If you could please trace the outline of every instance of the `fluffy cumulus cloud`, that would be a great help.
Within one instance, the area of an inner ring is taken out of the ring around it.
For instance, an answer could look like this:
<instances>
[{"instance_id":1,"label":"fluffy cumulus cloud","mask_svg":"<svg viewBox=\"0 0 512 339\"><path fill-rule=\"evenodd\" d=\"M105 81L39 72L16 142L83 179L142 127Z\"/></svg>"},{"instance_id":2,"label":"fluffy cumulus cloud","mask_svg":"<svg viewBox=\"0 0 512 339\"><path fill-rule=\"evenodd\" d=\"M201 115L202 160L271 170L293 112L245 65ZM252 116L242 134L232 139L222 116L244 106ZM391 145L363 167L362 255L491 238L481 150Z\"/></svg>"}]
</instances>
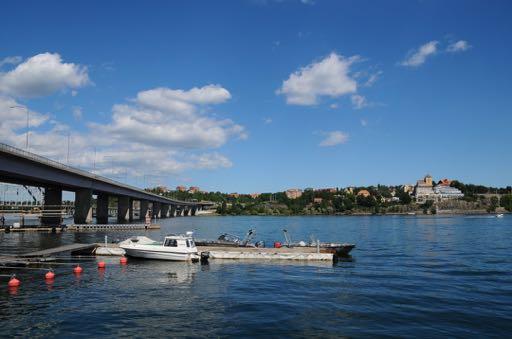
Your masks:
<instances>
[{"instance_id":1,"label":"fluffy cumulus cloud","mask_svg":"<svg viewBox=\"0 0 512 339\"><path fill-rule=\"evenodd\" d=\"M198 105L219 104L231 99L231 95L228 90L218 85L210 85L200 88L193 88L189 90L177 90L166 88L157 88L137 93L136 102L145 107L165 112L171 115L185 117L192 117L196 113Z\"/></svg>"},{"instance_id":2,"label":"fluffy cumulus cloud","mask_svg":"<svg viewBox=\"0 0 512 339\"><path fill-rule=\"evenodd\" d=\"M86 67L72 63L65 63L59 54L43 53L29 58L23 62L18 64L15 68L7 72L0 73L0 93L16 97L26 97L26 98L43 96L51 94L59 90L80 88L90 83Z\"/></svg>"},{"instance_id":3,"label":"fluffy cumulus cloud","mask_svg":"<svg viewBox=\"0 0 512 339\"><path fill-rule=\"evenodd\" d=\"M229 91L217 85L210 85L200 88L193 88L189 90L176 90L165 88L160 88L139 92L132 103L115 105L113 109L112 121L108 124L102 125L93 124L92 127L101 134L108 134L112 140L119 142L130 141L146 145L155 145L179 149L199 149L218 148L225 144L231 137L245 139L247 135L243 126L236 124L231 119L219 119L200 112L199 106L222 103L231 97Z\"/></svg>"},{"instance_id":4,"label":"fluffy cumulus cloud","mask_svg":"<svg viewBox=\"0 0 512 339\"><path fill-rule=\"evenodd\" d=\"M460 52L466 51L471 48L471 46L467 41L463 40L458 40L460 41L457 41L448 45L446 49L446 51L451 53Z\"/></svg>"},{"instance_id":5,"label":"fluffy cumulus cloud","mask_svg":"<svg viewBox=\"0 0 512 339\"><path fill-rule=\"evenodd\" d=\"M235 123L231 120L219 118L202 107L223 103L231 97L229 91L218 85L210 85L186 90L159 88L139 92L135 97L126 103L113 105L111 121L105 124L95 123L88 123L89 128L81 132L73 131L67 126L47 116L30 110L30 151L43 155L62 162L67 162L67 146L69 134L71 151L70 164L100 174L122 178L126 175L133 176L142 176L147 173L164 176L173 175L192 169L208 170L231 167L233 162L215 150L231 139L245 139L247 135L244 127ZM12 97L0 96L0 141L24 148L25 139L26 115L25 107L10 109L20 104ZM82 108L77 106L72 108L72 112L76 119L80 119L82 115Z\"/></svg>"},{"instance_id":6,"label":"fluffy cumulus cloud","mask_svg":"<svg viewBox=\"0 0 512 339\"><path fill-rule=\"evenodd\" d=\"M424 44L417 49L410 51L405 59L400 64L407 67L417 67L425 63L428 57L432 56L436 54L438 50L438 46L439 42L437 41L431 41Z\"/></svg>"},{"instance_id":7,"label":"fluffy cumulus cloud","mask_svg":"<svg viewBox=\"0 0 512 339\"><path fill-rule=\"evenodd\" d=\"M109 176L128 175L142 176L145 172L163 176L175 174L190 169L211 169L231 167L233 162L216 150L232 139L244 139L248 136L244 127L227 118L219 118L220 114L210 114L212 106L222 104L231 98L230 92L221 86L213 84L186 90L160 87L139 92L127 102L113 105L111 120L106 123L87 123L88 128L79 132L49 116L29 109L18 102L18 98L26 98L49 95L57 91L67 89L76 94L76 89L91 83L86 67L71 63L65 63L59 54L43 53L24 60L18 57L4 58L0 65L18 65L11 70L0 74L0 141L22 148L25 148L27 108L30 122L29 150L62 162L67 162L67 151L68 139L71 148L69 164ZM83 107L73 106L69 110L77 121L83 118Z\"/></svg>"},{"instance_id":8,"label":"fluffy cumulus cloud","mask_svg":"<svg viewBox=\"0 0 512 339\"><path fill-rule=\"evenodd\" d=\"M317 104L320 97L325 96L335 98L345 95L357 92L357 83L351 75L350 68L353 63L359 59L357 56L346 58L333 52L330 55L323 59L301 68L297 71L291 74L288 79L284 81L280 89L277 90L277 94L284 95L288 104L301 105L313 105Z\"/></svg>"},{"instance_id":9,"label":"fluffy cumulus cloud","mask_svg":"<svg viewBox=\"0 0 512 339\"><path fill-rule=\"evenodd\" d=\"M321 133L326 137L320 142L319 146L326 147L337 146L335 145L343 144L347 142L349 137L348 134L345 133L341 131L328 131L330 132L325 132Z\"/></svg>"}]
</instances>

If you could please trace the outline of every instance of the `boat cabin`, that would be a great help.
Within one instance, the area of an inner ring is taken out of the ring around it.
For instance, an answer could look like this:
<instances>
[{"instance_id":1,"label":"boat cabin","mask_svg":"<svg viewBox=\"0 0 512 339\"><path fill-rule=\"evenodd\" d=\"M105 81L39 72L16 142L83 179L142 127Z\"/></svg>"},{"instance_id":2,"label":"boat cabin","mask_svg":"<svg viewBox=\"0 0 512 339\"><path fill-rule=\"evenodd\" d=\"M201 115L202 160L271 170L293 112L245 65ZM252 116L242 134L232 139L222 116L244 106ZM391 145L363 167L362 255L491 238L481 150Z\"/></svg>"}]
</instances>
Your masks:
<instances>
[{"instance_id":1,"label":"boat cabin","mask_svg":"<svg viewBox=\"0 0 512 339\"><path fill-rule=\"evenodd\" d=\"M192 237L178 236L173 236L166 236L163 243L163 246L168 247L174 247L191 248L195 248L196 246Z\"/></svg>"}]
</instances>

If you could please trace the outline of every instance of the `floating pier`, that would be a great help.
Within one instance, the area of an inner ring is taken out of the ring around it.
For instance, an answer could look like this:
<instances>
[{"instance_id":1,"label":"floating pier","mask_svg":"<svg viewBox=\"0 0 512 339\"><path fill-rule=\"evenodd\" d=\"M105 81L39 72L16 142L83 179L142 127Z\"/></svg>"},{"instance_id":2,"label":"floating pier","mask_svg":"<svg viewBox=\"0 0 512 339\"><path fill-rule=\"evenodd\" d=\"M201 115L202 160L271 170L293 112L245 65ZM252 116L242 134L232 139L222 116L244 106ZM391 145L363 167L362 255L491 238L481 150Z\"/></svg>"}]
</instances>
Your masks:
<instances>
[{"instance_id":1,"label":"floating pier","mask_svg":"<svg viewBox=\"0 0 512 339\"><path fill-rule=\"evenodd\" d=\"M258 260L286 260L319 261L335 261L334 253L318 253L316 248L307 247L295 248L264 248L242 247L229 247L207 246L197 246L199 252L209 252L210 256L210 259L218 259L239 260L243 259Z\"/></svg>"},{"instance_id":2,"label":"floating pier","mask_svg":"<svg viewBox=\"0 0 512 339\"><path fill-rule=\"evenodd\" d=\"M71 224L67 229L71 231L104 231L132 230L151 230L160 229L160 224L149 224L151 225L143 224Z\"/></svg>"},{"instance_id":3,"label":"floating pier","mask_svg":"<svg viewBox=\"0 0 512 339\"><path fill-rule=\"evenodd\" d=\"M331 253L319 253L316 248L307 247L295 248L263 248L241 247L198 246L197 245L198 253L209 252L209 258L215 260L215 259L234 260L259 260L263 261L282 260L309 261L336 261L335 255ZM119 248L117 244L109 244L106 246L103 244L97 244L98 246L94 252L96 255L115 256L121 256L125 254L123 249Z\"/></svg>"},{"instance_id":4,"label":"floating pier","mask_svg":"<svg viewBox=\"0 0 512 339\"><path fill-rule=\"evenodd\" d=\"M21 258L41 257L45 257L53 255L64 252L70 252L74 253L81 252L92 252L98 245L94 243L89 244L74 243L76 244L65 245L53 248L22 254L17 256Z\"/></svg>"}]
</instances>

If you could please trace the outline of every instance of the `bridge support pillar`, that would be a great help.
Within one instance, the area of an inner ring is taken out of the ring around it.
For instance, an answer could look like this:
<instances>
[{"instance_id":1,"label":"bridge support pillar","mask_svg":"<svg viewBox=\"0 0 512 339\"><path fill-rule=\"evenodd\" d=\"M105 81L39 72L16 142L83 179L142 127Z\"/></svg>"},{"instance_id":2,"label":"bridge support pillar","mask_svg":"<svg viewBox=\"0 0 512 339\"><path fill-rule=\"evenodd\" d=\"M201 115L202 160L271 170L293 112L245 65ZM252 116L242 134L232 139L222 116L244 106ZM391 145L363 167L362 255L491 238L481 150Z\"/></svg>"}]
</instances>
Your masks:
<instances>
[{"instance_id":1,"label":"bridge support pillar","mask_svg":"<svg viewBox=\"0 0 512 339\"><path fill-rule=\"evenodd\" d=\"M162 204L161 207L161 218L168 218L169 216L169 205L167 204Z\"/></svg>"},{"instance_id":2,"label":"bridge support pillar","mask_svg":"<svg viewBox=\"0 0 512 339\"><path fill-rule=\"evenodd\" d=\"M92 223L92 189L80 189L75 192L75 201L74 224L87 224Z\"/></svg>"},{"instance_id":3,"label":"bridge support pillar","mask_svg":"<svg viewBox=\"0 0 512 339\"><path fill-rule=\"evenodd\" d=\"M130 219L131 209L130 202L130 198L126 196L119 196L118 199L118 205L117 203L118 213L117 217L119 223L124 223L129 221Z\"/></svg>"},{"instance_id":4,"label":"bridge support pillar","mask_svg":"<svg viewBox=\"0 0 512 339\"><path fill-rule=\"evenodd\" d=\"M108 224L109 208L109 196L106 194L98 194L97 197L96 218L98 224Z\"/></svg>"},{"instance_id":5,"label":"bridge support pillar","mask_svg":"<svg viewBox=\"0 0 512 339\"><path fill-rule=\"evenodd\" d=\"M130 198L129 201L129 221L132 222L133 222L134 218L134 199Z\"/></svg>"},{"instance_id":6,"label":"bridge support pillar","mask_svg":"<svg viewBox=\"0 0 512 339\"><path fill-rule=\"evenodd\" d=\"M175 217L176 215L176 207L175 205L171 205L170 208L170 217Z\"/></svg>"},{"instance_id":7,"label":"bridge support pillar","mask_svg":"<svg viewBox=\"0 0 512 339\"><path fill-rule=\"evenodd\" d=\"M189 216L190 210L187 208L185 208L183 212L184 217L185 216Z\"/></svg>"},{"instance_id":8,"label":"bridge support pillar","mask_svg":"<svg viewBox=\"0 0 512 339\"><path fill-rule=\"evenodd\" d=\"M191 216L195 216L196 215L197 207L193 207L190 212L191 214Z\"/></svg>"},{"instance_id":9,"label":"bridge support pillar","mask_svg":"<svg viewBox=\"0 0 512 339\"><path fill-rule=\"evenodd\" d=\"M44 199L43 213L41 219L41 224L45 226L60 226L62 222L62 216L61 212L62 208L62 189L54 188L45 188Z\"/></svg>"},{"instance_id":10,"label":"bridge support pillar","mask_svg":"<svg viewBox=\"0 0 512 339\"><path fill-rule=\"evenodd\" d=\"M152 214L152 218L157 218L158 220L161 216L161 204L156 202L153 202Z\"/></svg>"},{"instance_id":11,"label":"bridge support pillar","mask_svg":"<svg viewBox=\"0 0 512 339\"><path fill-rule=\"evenodd\" d=\"M148 204L149 205L147 200L140 200L140 215L139 217L141 221L145 221L147 215L148 215L149 208Z\"/></svg>"}]
</instances>

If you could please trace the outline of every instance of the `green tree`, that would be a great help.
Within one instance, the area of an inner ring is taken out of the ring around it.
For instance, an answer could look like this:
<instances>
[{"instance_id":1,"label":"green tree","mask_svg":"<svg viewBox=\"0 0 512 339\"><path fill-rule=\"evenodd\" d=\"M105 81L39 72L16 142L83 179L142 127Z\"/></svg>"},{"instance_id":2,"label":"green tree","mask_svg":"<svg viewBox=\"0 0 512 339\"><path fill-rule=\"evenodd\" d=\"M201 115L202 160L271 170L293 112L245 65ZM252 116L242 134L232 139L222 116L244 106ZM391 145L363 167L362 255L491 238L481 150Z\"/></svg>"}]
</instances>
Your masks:
<instances>
[{"instance_id":1,"label":"green tree","mask_svg":"<svg viewBox=\"0 0 512 339\"><path fill-rule=\"evenodd\" d=\"M501 197L501 206L505 208L507 211L512 212L512 194L508 194Z\"/></svg>"},{"instance_id":2,"label":"green tree","mask_svg":"<svg viewBox=\"0 0 512 339\"><path fill-rule=\"evenodd\" d=\"M410 195L406 192L402 190L399 190L397 193L398 198L400 199L400 203L404 205L407 205L411 203L412 201L412 199Z\"/></svg>"},{"instance_id":3,"label":"green tree","mask_svg":"<svg viewBox=\"0 0 512 339\"><path fill-rule=\"evenodd\" d=\"M488 213L492 213L496 211L496 209L499 205L499 198L495 196L493 196L492 198L491 196L489 207L488 205L487 211Z\"/></svg>"}]
</instances>

